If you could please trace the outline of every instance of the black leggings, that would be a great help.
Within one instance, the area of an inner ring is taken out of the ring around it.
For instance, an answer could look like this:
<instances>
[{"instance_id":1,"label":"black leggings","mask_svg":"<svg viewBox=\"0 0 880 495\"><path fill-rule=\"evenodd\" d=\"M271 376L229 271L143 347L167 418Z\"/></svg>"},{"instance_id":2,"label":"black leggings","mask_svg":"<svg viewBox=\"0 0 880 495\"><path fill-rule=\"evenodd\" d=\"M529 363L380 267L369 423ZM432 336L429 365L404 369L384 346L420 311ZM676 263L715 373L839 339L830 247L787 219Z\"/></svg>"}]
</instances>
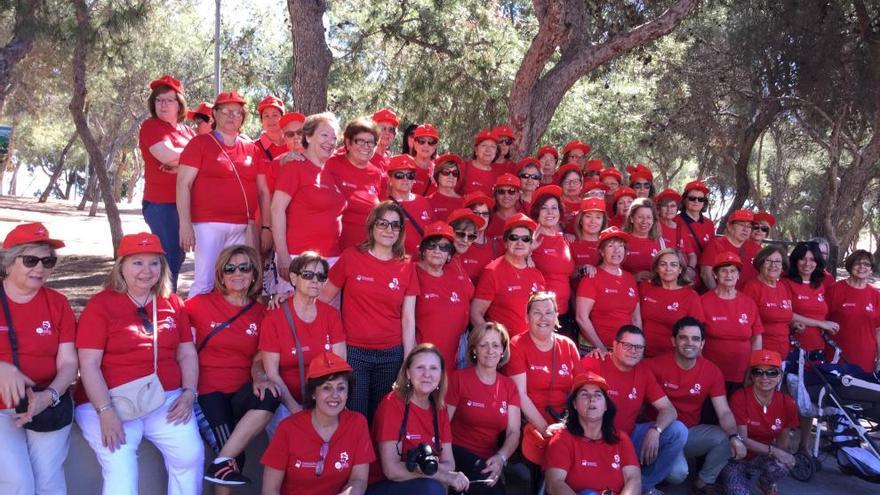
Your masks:
<instances>
[{"instance_id":1,"label":"black leggings","mask_svg":"<svg viewBox=\"0 0 880 495\"><path fill-rule=\"evenodd\" d=\"M472 481L485 479L486 475L480 472L486 467L486 460L480 457L466 449L457 445L453 444L453 453L456 469L464 474ZM506 495L506 489L504 481L502 476L494 486L490 487L483 483L478 483L472 484L466 493L472 495Z\"/></svg>"},{"instance_id":2,"label":"black leggings","mask_svg":"<svg viewBox=\"0 0 880 495\"><path fill-rule=\"evenodd\" d=\"M203 414L209 425L216 440L218 452L225 445L237 424L249 410L261 410L273 413L280 403L279 399L267 392L262 400L253 393L253 387L251 383L247 383L234 393L214 392L198 396L199 404ZM244 452L235 458L240 468L244 465Z\"/></svg>"}]
</instances>

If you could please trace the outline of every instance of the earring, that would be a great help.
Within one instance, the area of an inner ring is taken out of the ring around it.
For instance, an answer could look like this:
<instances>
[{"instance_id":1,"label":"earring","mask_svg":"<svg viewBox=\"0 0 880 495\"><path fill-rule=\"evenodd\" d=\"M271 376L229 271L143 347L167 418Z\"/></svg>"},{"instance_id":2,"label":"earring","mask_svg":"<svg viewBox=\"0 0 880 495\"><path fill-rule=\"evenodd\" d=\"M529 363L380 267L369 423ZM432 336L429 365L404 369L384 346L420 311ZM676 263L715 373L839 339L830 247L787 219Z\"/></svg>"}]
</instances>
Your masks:
<instances>
[{"instance_id":1,"label":"earring","mask_svg":"<svg viewBox=\"0 0 880 495\"><path fill-rule=\"evenodd\" d=\"M472 353L472 357L475 361L477 358L477 356L475 352Z\"/></svg>"},{"instance_id":2,"label":"earring","mask_svg":"<svg viewBox=\"0 0 880 495\"><path fill-rule=\"evenodd\" d=\"M407 378L406 388L408 389L412 388L412 384L410 380L408 379Z\"/></svg>"}]
</instances>

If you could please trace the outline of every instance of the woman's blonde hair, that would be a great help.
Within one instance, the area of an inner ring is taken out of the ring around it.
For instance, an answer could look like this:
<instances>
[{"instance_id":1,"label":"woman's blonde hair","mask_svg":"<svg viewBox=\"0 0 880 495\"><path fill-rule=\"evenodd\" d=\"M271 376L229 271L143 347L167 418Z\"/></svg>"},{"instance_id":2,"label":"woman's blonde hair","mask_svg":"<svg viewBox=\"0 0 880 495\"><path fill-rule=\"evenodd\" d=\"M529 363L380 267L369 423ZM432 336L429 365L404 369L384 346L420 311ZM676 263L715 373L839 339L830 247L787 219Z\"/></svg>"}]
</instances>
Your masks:
<instances>
[{"instance_id":1,"label":"woman's blonde hair","mask_svg":"<svg viewBox=\"0 0 880 495\"><path fill-rule=\"evenodd\" d=\"M493 331L499 333L503 351L497 367L500 368L508 362L510 355L509 342L510 338L505 326L500 323L490 321L475 327L470 331L467 341L467 358L472 364L476 364L476 349L480 342L488 333Z\"/></svg>"},{"instance_id":2,"label":"woman's blonde hair","mask_svg":"<svg viewBox=\"0 0 880 495\"><path fill-rule=\"evenodd\" d=\"M444 402L447 386L446 365L443 357L438 348L434 345L430 343L420 343L409 354L402 364L392 388L395 394L405 401L409 401L413 393L413 387L411 382L407 376L407 372L414 361L416 356L423 353L431 353L437 356L441 364L441 375L440 382L437 388L430 394L437 408L445 406Z\"/></svg>"},{"instance_id":3,"label":"woman's blonde hair","mask_svg":"<svg viewBox=\"0 0 880 495\"><path fill-rule=\"evenodd\" d=\"M633 216L638 209L647 208L651 211L653 219L652 226L648 234L649 239L655 240L660 237L660 229L657 210L653 202L650 198L638 198L633 201L624 220L624 226L623 230L628 233L633 233Z\"/></svg>"},{"instance_id":4,"label":"woman's blonde hair","mask_svg":"<svg viewBox=\"0 0 880 495\"><path fill-rule=\"evenodd\" d=\"M223 283L223 278L224 274L223 269L226 264L230 262L231 258L240 254L247 256L253 267L251 284L248 286L247 297L250 299L257 297L262 291L262 267L259 260L259 256L255 249L246 245L233 245L225 248L219 255L215 263L214 274L214 290L226 295L228 293L227 289Z\"/></svg>"},{"instance_id":5,"label":"woman's blonde hair","mask_svg":"<svg viewBox=\"0 0 880 495\"><path fill-rule=\"evenodd\" d=\"M122 274L122 266L125 261L134 256L138 256L138 253L132 255L117 257L106 281L103 287L123 294L129 290ZM160 262L160 269L159 278L155 285L152 287L150 292L160 298L167 298L172 292L172 287L170 277L170 270L166 259L164 255L156 254Z\"/></svg>"}]
</instances>

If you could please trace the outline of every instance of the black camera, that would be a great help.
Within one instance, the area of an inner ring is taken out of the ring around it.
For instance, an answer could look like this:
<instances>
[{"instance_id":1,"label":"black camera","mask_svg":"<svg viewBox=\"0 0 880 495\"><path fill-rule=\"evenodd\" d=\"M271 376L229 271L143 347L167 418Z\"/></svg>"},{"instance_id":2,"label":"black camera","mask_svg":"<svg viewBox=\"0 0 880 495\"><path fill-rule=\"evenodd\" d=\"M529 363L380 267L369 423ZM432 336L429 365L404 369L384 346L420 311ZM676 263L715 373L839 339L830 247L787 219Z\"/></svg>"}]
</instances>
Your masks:
<instances>
[{"instance_id":1,"label":"black camera","mask_svg":"<svg viewBox=\"0 0 880 495\"><path fill-rule=\"evenodd\" d=\"M406 467L409 472L414 472L417 466L423 474L427 476L432 476L437 473L439 466L439 460L433 449L429 444L421 443L416 447L412 448L407 451L406 458Z\"/></svg>"}]
</instances>

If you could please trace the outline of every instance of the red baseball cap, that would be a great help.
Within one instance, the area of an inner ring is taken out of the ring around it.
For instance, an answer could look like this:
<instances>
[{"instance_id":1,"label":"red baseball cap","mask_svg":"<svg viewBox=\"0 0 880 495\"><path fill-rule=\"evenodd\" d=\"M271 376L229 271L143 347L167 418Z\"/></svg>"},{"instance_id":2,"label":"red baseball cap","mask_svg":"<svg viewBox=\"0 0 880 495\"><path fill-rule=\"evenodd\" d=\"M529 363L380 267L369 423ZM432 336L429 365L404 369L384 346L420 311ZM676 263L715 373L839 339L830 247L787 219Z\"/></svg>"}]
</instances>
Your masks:
<instances>
[{"instance_id":1,"label":"red baseball cap","mask_svg":"<svg viewBox=\"0 0 880 495\"><path fill-rule=\"evenodd\" d=\"M612 226L604 230L600 233L599 240L599 245L609 239L619 239L628 244L630 240L630 234L616 227Z\"/></svg>"},{"instance_id":2,"label":"red baseball cap","mask_svg":"<svg viewBox=\"0 0 880 495\"><path fill-rule=\"evenodd\" d=\"M494 207L495 203L494 199L481 191L473 191L473 192L466 194L463 199L463 207L469 207L476 204L483 204L487 206L491 209Z\"/></svg>"},{"instance_id":3,"label":"red baseball cap","mask_svg":"<svg viewBox=\"0 0 880 495\"><path fill-rule=\"evenodd\" d=\"M516 213L507 219L504 224L504 233L516 227L524 227L528 229L532 232L536 231L537 226L536 222L529 217L522 213Z\"/></svg>"},{"instance_id":4,"label":"red baseball cap","mask_svg":"<svg viewBox=\"0 0 880 495\"><path fill-rule=\"evenodd\" d=\"M447 223L450 224L462 219L471 221L478 229L482 229L486 222L486 220L481 216L474 213L469 208L461 208L452 211L447 218Z\"/></svg>"},{"instance_id":5,"label":"red baseball cap","mask_svg":"<svg viewBox=\"0 0 880 495\"><path fill-rule=\"evenodd\" d=\"M304 123L305 119L306 118L304 114L297 112L288 112L283 115L279 121L279 127L283 129L284 127L293 122L297 122Z\"/></svg>"},{"instance_id":6,"label":"red baseball cap","mask_svg":"<svg viewBox=\"0 0 880 495\"><path fill-rule=\"evenodd\" d=\"M430 123L426 123L418 126L413 132L412 135L413 138L426 137L435 138L433 139L439 140L439 134L436 128Z\"/></svg>"},{"instance_id":7,"label":"red baseball cap","mask_svg":"<svg viewBox=\"0 0 880 495\"><path fill-rule=\"evenodd\" d=\"M424 235L422 236L422 240L432 237L440 236L445 238L454 243L455 238L453 230L446 222L437 221L427 225L424 229Z\"/></svg>"},{"instance_id":8,"label":"red baseball cap","mask_svg":"<svg viewBox=\"0 0 880 495\"><path fill-rule=\"evenodd\" d=\"M582 179L582 174L581 169L579 165L573 163L569 163L560 167L554 174L554 182L561 182L567 173L571 172L577 172Z\"/></svg>"},{"instance_id":9,"label":"red baseball cap","mask_svg":"<svg viewBox=\"0 0 880 495\"><path fill-rule=\"evenodd\" d=\"M451 162L455 163L458 167L460 169L464 167L464 160L460 156L456 154L448 153L449 154L444 154L437 157L434 162L438 167L443 164L447 162Z\"/></svg>"},{"instance_id":10,"label":"red baseball cap","mask_svg":"<svg viewBox=\"0 0 880 495\"><path fill-rule=\"evenodd\" d=\"M398 127L399 123L397 115L391 110L387 108L383 108L372 114L371 119L376 123L386 122L391 124L395 127Z\"/></svg>"},{"instance_id":11,"label":"red baseball cap","mask_svg":"<svg viewBox=\"0 0 880 495\"><path fill-rule=\"evenodd\" d=\"M760 222L762 221L767 223L771 227L775 226L776 220L774 216L770 212L762 211L754 214L754 222Z\"/></svg>"},{"instance_id":12,"label":"red baseball cap","mask_svg":"<svg viewBox=\"0 0 880 495\"><path fill-rule=\"evenodd\" d=\"M617 201L623 197L630 197L634 199L638 196L635 190L631 188L625 186L621 186L614 192L613 197L613 203L617 203Z\"/></svg>"},{"instance_id":13,"label":"red baseball cap","mask_svg":"<svg viewBox=\"0 0 880 495\"><path fill-rule=\"evenodd\" d=\"M778 368L782 368L782 362L780 354L775 351L764 349L751 351L749 362L749 367L766 366Z\"/></svg>"},{"instance_id":14,"label":"red baseball cap","mask_svg":"<svg viewBox=\"0 0 880 495\"><path fill-rule=\"evenodd\" d=\"M34 243L44 243L55 249L60 248L65 246L64 242L60 240L50 238L48 231L42 223L36 222L20 224L13 228L7 235L3 243L3 249L9 249L18 245Z\"/></svg>"},{"instance_id":15,"label":"red baseball cap","mask_svg":"<svg viewBox=\"0 0 880 495\"><path fill-rule=\"evenodd\" d=\"M665 189L656 195L654 199L655 203L659 205L661 201L670 200L676 203L680 203L682 198L675 190L671 189Z\"/></svg>"},{"instance_id":16,"label":"red baseball cap","mask_svg":"<svg viewBox=\"0 0 880 495\"><path fill-rule=\"evenodd\" d=\"M632 165L628 166L625 168L629 175L630 183L634 182L639 179L647 180L649 182L653 182L653 175L650 169L646 165L639 163L640 164Z\"/></svg>"},{"instance_id":17,"label":"red baseball cap","mask_svg":"<svg viewBox=\"0 0 880 495\"><path fill-rule=\"evenodd\" d=\"M578 140L572 140L564 146L562 154L566 155L572 151L577 150L581 150L584 154L588 154L592 149L590 145L582 142Z\"/></svg>"},{"instance_id":18,"label":"red baseball cap","mask_svg":"<svg viewBox=\"0 0 880 495\"><path fill-rule=\"evenodd\" d=\"M580 374L574 377L571 388L572 393L577 391L584 386L588 384L596 385L602 390L607 392L608 386L607 381L601 376L592 371L588 371Z\"/></svg>"},{"instance_id":19,"label":"red baseball cap","mask_svg":"<svg viewBox=\"0 0 880 495\"><path fill-rule=\"evenodd\" d=\"M189 120L194 120L196 114L206 115L204 116L210 117L212 114L213 105L209 103L203 101L194 109L188 110L185 117Z\"/></svg>"},{"instance_id":20,"label":"red baseball cap","mask_svg":"<svg viewBox=\"0 0 880 495\"><path fill-rule=\"evenodd\" d=\"M585 182L582 188L582 192L585 193L595 189L601 189L606 192L608 191L609 187L601 182L594 180L590 180Z\"/></svg>"},{"instance_id":21,"label":"red baseball cap","mask_svg":"<svg viewBox=\"0 0 880 495\"><path fill-rule=\"evenodd\" d=\"M515 139L514 131L509 126L505 124L505 125L498 126L492 129L492 133L497 137L495 138L507 137L511 139Z\"/></svg>"},{"instance_id":22,"label":"red baseball cap","mask_svg":"<svg viewBox=\"0 0 880 495\"><path fill-rule=\"evenodd\" d=\"M121 257L136 254L143 254L147 253L158 254L166 254L161 245L159 237L151 233L142 232L140 233L125 235L122 239L117 250L117 256Z\"/></svg>"},{"instance_id":23,"label":"red baseball cap","mask_svg":"<svg viewBox=\"0 0 880 495\"><path fill-rule=\"evenodd\" d=\"M623 178L621 173L616 168L612 167L604 168L600 173L600 180L608 177L612 177L616 179L619 183L623 183Z\"/></svg>"},{"instance_id":24,"label":"red baseball cap","mask_svg":"<svg viewBox=\"0 0 880 495\"><path fill-rule=\"evenodd\" d=\"M698 179L687 183L684 188L683 196L688 194L687 193L692 190L702 191L707 197L709 193L709 188L700 180Z\"/></svg>"},{"instance_id":25,"label":"red baseball cap","mask_svg":"<svg viewBox=\"0 0 880 495\"><path fill-rule=\"evenodd\" d=\"M417 170L418 168L416 163L413 158L409 155L403 154L399 154L394 156L390 158L389 163L387 170L389 172L397 170Z\"/></svg>"},{"instance_id":26,"label":"red baseball cap","mask_svg":"<svg viewBox=\"0 0 880 495\"><path fill-rule=\"evenodd\" d=\"M554 156L557 160L559 157L558 152L555 146L550 145L546 145L539 148L536 153L536 157L539 158L545 154L550 154Z\"/></svg>"},{"instance_id":27,"label":"red baseball cap","mask_svg":"<svg viewBox=\"0 0 880 495\"><path fill-rule=\"evenodd\" d=\"M215 108L221 105L233 103L237 104L246 105L246 100L236 91L231 91L227 92L222 92L218 94L215 100L214 105Z\"/></svg>"},{"instance_id":28,"label":"red baseball cap","mask_svg":"<svg viewBox=\"0 0 880 495\"><path fill-rule=\"evenodd\" d=\"M737 267L740 271L742 268L742 264L741 260L737 254L729 252L719 252L714 261L712 266L713 270L721 267L731 265Z\"/></svg>"},{"instance_id":29,"label":"red baseball cap","mask_svg":"<svg viewBox=\"0 0 880 495\"><path fill-rule=\"evenodd\" d=\"M596 211L607 215L605 200L601 198L588 198L582 201L579 206L579 212Z\"/></svg>"},{"instance_id":30,"label":"red baseball cap","mask_svg":"<svg viewBox=\"0 0 880 495\"><path fill-rule=\"evenodd\" d=\"M351 372L352 368L344 359L332 352L328 351L324 351L323 353L315 357L310 361L306 378L309 379L314 379L338 373Z\"/></svg>"},{"instance_id":31,"label":"red baseball cap","mask_svg":"<svg viewBox=\"0 0 880 495\"><path fill-rule=\"evenodd\" d=\"M159 78L154 80L149 83L149 87L152 91L159 87L164 86L168 87L178 93L183 94L184 92L182 83L177 79L172 76L168 75L164 75Z\"/></svg>"},{"instance_id":32,"label":"red baseball cap","mask_svg":"<svg viewBox=\"0 0 880 495\"><path fill-rule=\"evenodd\" d=\"M604 164L602 160L597 159L587 160L585 167L585 171L590 172L597 172L601 173L604 168Z\"/></svg>"},{"instance_id":33,"label":"red baseball cap","mask_svg":"<svg viewBox=\"0 0 880 495\"><path fill-rule=\"evenodd\" d=\"M522 186L520 179L512 174L506 173L497 177L495 182L493 186L493 190L499 187L506 187L504 186L513 187L520 190Z\"/></svg>"},{"instance_id":34,"label":"red baseball cap","mask_svg":"<svg viewBox=\"0 0 880 495\"><path fill-rule=\"evenodd\" d=\"M474 146L478 145L482 142L486 140L491 140L497 144L498 138L489 130L482 130L477 133L474 142Z\"/></svg>"},{"instance_id":35,"label":"red baseball cap","mask_svg":"<svg viewBox=\"0 0 880 495\"><path fill-rule=\"evenodd\" d=\"M550 196L556 198L561 204L562 190L559 186L554 184L540 186L533 194L532 205L536 204L542 198L546 196Z\"/></svg>"},{"instance_id":36,"label":"red baseball cap","mask_svg":"<svg viewBox=\"0 0 880 495\"><path fill-rule=\"evenodd\" d=\"M752 223L755 219L755 215L751 211L743 209L739 209L734 211L728 218L727 223L741 222Z\"/></svg>"},{"instance_id":37,"label":"red baseball cap","mask_svg":"<svg viewBox=\"0 0 880 495\"><path fill-rule=\"evenodd\" d=\"M268 95L259 102L257 110L260 115L265 109L272 108L276 108L279 112L284 113L284 105L282 100L272 95Z\"/></svg>"}]
</instances>

